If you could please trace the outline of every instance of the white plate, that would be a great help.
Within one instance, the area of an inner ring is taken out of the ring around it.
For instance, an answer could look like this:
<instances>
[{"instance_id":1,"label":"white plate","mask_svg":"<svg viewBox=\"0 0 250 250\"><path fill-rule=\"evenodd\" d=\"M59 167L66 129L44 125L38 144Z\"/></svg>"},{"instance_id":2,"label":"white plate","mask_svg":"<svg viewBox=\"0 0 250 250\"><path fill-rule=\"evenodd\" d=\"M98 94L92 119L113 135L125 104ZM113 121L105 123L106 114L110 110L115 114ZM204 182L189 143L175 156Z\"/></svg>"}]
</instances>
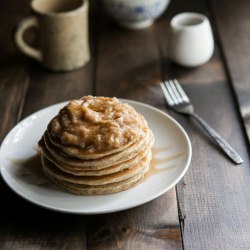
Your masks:
<instances>
[{"instance_id":1,"label":"white plate","mask_svg":"<svg viewBox=\"0 0 250 250\"><path fill-rule=\"evenodd\" d=\"M73 195L61 190L48 182L46 178L40 170L40 161L34 161L37 151L37 143L45 130L48 123L66 103L61 103L48 107L37 112L24 119L11 130L2 143L0 154L0 164L2 177L9 187L22 197L35 204L46 208L62 212L82 214L94 214L118 211L134 207L150 201L158 197L176 185L186 172L190 163L192 151L190 141L186 133L180 125L171 117L159 110L151 106L142 103L126 100L121 100L132 105L139 112L145 116L149 126L153 131L155 136L154 155L151 174L140 184L128 190L114 194L109 195L91 196L79 196Z\"/></svg>"}]
</instances>

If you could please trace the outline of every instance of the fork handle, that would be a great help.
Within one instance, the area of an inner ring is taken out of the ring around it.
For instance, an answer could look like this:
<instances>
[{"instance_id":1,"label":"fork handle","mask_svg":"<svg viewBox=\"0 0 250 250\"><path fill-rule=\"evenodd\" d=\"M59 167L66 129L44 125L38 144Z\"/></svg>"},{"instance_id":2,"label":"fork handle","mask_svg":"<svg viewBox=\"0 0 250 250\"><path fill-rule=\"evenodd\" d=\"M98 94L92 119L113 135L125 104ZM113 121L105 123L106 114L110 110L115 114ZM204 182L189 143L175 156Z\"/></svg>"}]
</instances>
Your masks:
<instances>
[{"instance_id":1,"label":"fork handle","mask_svg":"<svg viewBox=\"0 0 250 250\"><path fill-rule=\"evenodd\" d=\"M198 115L194 113L190 115L196 119L199 123L211 137L216 143L224 152L231 160L237 164L239 164L243 163L243 160L235 150L219 135L215 130L211 128L209 124L205 121Z\"/></svg>"}]
</instances>

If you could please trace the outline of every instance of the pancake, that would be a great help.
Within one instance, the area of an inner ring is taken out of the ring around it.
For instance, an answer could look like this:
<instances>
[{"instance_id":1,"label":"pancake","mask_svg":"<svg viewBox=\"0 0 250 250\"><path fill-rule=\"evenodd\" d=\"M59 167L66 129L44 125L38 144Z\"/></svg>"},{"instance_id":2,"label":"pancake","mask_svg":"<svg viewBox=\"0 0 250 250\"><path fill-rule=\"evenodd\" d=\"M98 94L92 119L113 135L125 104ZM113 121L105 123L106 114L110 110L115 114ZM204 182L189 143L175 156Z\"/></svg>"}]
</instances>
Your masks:
<instances>
[{"instance_id":1,"label":"pancake","mask_svg":"<svg viewBox=\"0 0 250 250\"><path fill-rule=\"evenodd\" d=\"M145 145L142 151L140 152L132 158L119 163L102 169L97 170L93 169L89 170L86 170L86 168L70 166L71 165L66 165L58 162L50 153L46 147L47 146L41 145L40 144L42 152L42 153L45 158L52 163L58 168L63 171L70 174L78 176L99 176L113 173L121 171L121 170L129 168L136 164L149 153L150 147L150 145ZM149 143L152 144L152 142Z\"/></svg>"},{"instance_id":2,"label":"pancake","mask_svg":"<svg viewBox=\"0 0 250 250\"><path fill-rule=\"evenodd\" d=\"M148 171L152 155L151 149L154 142L154 136L147 123L144 117L140 114L132 107L119 101L115 98L87 96L70 102L60 110L58 114L51 120L38 144L40 149L43 171L48 178L55 184L65 190L74 194L81 195L98 195L116 193L130 188L136 185L142 181L145 174Z\"/></svg>"},{"instance_id":3,"label":"pancake","mask_svg":"<svg viewBox=\"0 0 250 250\"><path fill-rule=\"evenodd\" d=\"M51 144L47 133L45 133L40 143L40 148L44 148L45 145L47 150L50 154L61 166L71 166L70 169L79 169L79 168L87 170L98 170L106 168L132 158L140 152L145 149L145 144L150 144L154 141L152 131L149 130L146 136L141 140L132 145L124 151L101 158L96 160L81 160L73 157L69 157L65 154L58 148ZM46 151L44 149L45 153L46 155Z\"/></svg>"},{"instance_id":4,"label":"pancake","mask_svg":"<svg viewBox=\"0 0 250 250\"><path fill-rule=\"evenodd\" d=\"M143 179L149 168L149 163L142 172L132 177L122 181L105 185L93 186L86 185L80 184L69 183L64 181L61 181L52 177L49 172L44 171L44 172L49 179L58 186L67 191L73 194L78 195L103 195L115 193L127 190L139 184Z\"/></svg>"},{"instance_id":5,"label":"pancake","mask_svg":"<svg viewBox=\"0 0 250 250\"><path fill-rule=\"evenodd\" d=\"M76 176L66 173L62 171L58 168L51 162L49 160L42 156L42 159L43 169L48 173L54 178L60 180L72 183L90 185L103 185L107 184L121 181L129 178L139 173L140 172L147 166L151 159L151 151L149 151L149 153L142 159L131 167L115 173L99 176Z\"/></svg>"},{"instance_id":6,"label":"pancake","mask_svg":"<svg viewBox=\"0 0 250 250\"><path fill-rule=\"evenodd\" d=\"M127 104L120 102L115 98L97 97L88 96L81 99L72 101L62 109L60 110L59 115L53 118L48 127L49 136L52 143L63 150L67 155L86 160L99 158L124 150L139 139L144 133L143 128L147 128L146 120L131 107Z\"/></svg>"}]
</instances>

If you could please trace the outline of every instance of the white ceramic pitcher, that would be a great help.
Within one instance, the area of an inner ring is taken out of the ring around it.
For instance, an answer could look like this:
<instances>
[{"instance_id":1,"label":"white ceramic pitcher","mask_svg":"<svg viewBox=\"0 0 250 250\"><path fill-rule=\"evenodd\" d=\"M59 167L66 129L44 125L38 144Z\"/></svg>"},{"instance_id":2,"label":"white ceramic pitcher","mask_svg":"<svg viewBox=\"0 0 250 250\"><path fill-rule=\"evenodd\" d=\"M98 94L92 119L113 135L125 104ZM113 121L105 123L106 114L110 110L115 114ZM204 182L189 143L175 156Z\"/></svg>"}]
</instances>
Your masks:
<instances>
[{"instance_id":1,"label":"white ceramic pitcher","mask_svg":"<svg viewBox=\"0 0 250 250\"><path fill-rule=\"evenodd\" d=\"M211 57L213 53L214 49L214 41L210 23L207 17L198 13L187 12L176 15L171 21L170 26L171 31L170 44L170 49L169 53L171 59L178 64L188 67L194 67L203 64L208 61Z\"/></svg>"}]
</instances>

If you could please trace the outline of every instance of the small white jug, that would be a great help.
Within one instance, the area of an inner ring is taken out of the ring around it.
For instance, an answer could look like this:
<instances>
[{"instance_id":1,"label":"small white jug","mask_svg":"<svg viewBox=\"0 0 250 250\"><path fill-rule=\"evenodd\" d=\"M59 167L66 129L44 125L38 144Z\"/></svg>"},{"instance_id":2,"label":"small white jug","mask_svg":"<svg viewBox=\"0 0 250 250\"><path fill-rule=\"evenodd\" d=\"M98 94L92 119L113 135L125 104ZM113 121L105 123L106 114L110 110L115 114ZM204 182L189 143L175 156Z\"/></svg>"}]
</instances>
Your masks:
<instances>
[{"instance_id":1,"label":"small white jug","mask_svg":"<svg viewBox=\"0 0 250 250\"><path fill-rule=\"evenodd\" d=\"M170 40L170 58L175 62L183 66L190 67L194 67L203 64L208 61L211 57L213 53L214 49L214 41L210 23L207 17L203 15L198 13L187 12L176 15L171 21L170 26L171 33Z\"/></svg>"}]
</instances>

